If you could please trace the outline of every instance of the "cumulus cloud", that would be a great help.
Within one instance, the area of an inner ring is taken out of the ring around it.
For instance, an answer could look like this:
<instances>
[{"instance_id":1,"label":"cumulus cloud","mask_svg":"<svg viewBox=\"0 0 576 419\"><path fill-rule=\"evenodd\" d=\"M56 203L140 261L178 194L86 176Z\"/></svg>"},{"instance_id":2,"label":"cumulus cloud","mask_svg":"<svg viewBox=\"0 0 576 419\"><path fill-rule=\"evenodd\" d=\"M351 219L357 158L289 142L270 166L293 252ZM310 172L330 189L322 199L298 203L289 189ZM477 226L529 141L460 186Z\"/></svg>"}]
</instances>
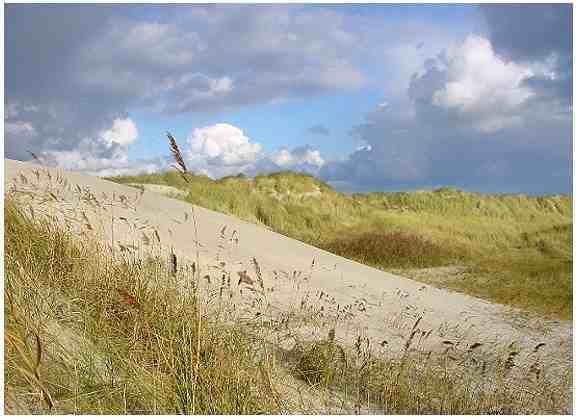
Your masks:
<instances>
[{"instance_id":1,"label":"cumulus cloud","mask_svg":"<svg viewBox=\"0 0 576 419\"><path fill-rule=\"evenodd\" d=\"M116 143L122 146L126 146L135 142L138 136L138 131L136 126L132 120L128 118L122 119L118 118L114 120L111 128L103 131L100 133L100 137L108 144Z\"/></svg>"},{"instance_id":2,"label":"cumulus cloud","mask_svg":"<svg viewBox=\"0 0 576 419\"><path fill-rule=\"evenodd\" d=\"M325 160L321 156L320 152L309 146L303 146L301 147L297 147L292 150L282 149L277 152L272 154L269 159L280 168L311 173L315 173L325 164Z\"/></svg>"},{"instance_id":3,"label":"cumulus cloud","mask_svg":"<svg viewBox=\"0 0 576 419\"><path fill-rule=\"evenodd\" d=\"M284 170L298 171L316 174L325 162L318 151L309 146L297 147L292 150L285 148L267 154L260 144L251 140L240 128L227 123L220 123L210 126L194 129L188 138L184 150L187 166L194 172L203 174L215 178L242 173L250 176Z\"/></svg>"},{"instance_id":4,"label":"cumulus cloud","mask_svg":"<svg viewBox=\"0 0 576 419\"><path fill-rule=\"evenodd\" d=\"M365 121L353 129L352 134L363 145L346 158L326 163L319 173L323 179L350 190L406 189L451 185L483 191L497 190L511 192L569 192L571 188L571 129L572 117L558 104L528 82L536 78L554 81L556 67L546 58L536 61L515 61L497 54L489 39L479 36L470 36L463 42L424 62L422 70L413 75L407 94L411 105L406 107L402 101L391 101L388 107L379 106L365 116Z\"/></svg>"},{"instance_id":5,"label":"cumulus cloud","mask_svg":"<svg viewBox=\"0 0 576 419\"><path fill-rule=\"evenodd\" d=\"M73 148L69 149L60 147L64 142L57 138L48 138L43 149L37 149L33 147L34 143L28 143L30 151L40 158L43 164L72 171L77 171L96 176L107 176L146 173L162 170L168 168L168 163L163 158L146 160L128 160L127 147L138 139L138 131L136 126L130 118L116 118L109 128L102 130L93 137L86 137L79 140L75 143ZM29 123L17 122L9 122L4 124L7 135L14 135L21 139L33 137L37 134L32 126L28 127ZM11 132L13 126L19 127L20 131L24 129L27 133ZM18 112L12 113L12 117L17 116ZM31 154L25 157L30 158Z\"/></svg>"},{"instance_id":6,"label":"cumulus cloud","mask_svg":"<svg viewBox=\"0 0 576 419\"><path fill-rule=\"evenodd\" d=\"M77 151L50 151L42 153L40 157L44 164L66 170L81 172L85 174L102 177L126 175L148 174L168 169L168 165L165 159L153 159L141 161L129 161L123 156L115 156L112 158L104 158L91 156L81 148Z\"/></svg>"},{"instance_id":7,"label":"cumulus cloud","mask_svg":"<svg viewBox=\"0 0 576 419\"><path fill-rule=\"evenodd\" d=\"M249 138L245 136L242 130L232 125L222 123L202 128L194 129L188 140L189 149L188 154L188 159L192 161L199 158L205 160L209 165L216 166L234 166L243 167L252 163L256 160L262 148L260 144L256 143L251 143Z\"/></svg>"},{"instance_id":8,"label":"cumulus cloud","mask_svg":"<svg viewBox=\"0 0 576 419\"><path fill-rule=\"evenodd\" d=\"M443 89L434 93L433 100L434 104L445 107L459 109L465 112L478 112L494 107L507 109L516 107L521 104L532 95L531 91L521 85L521 81L534 74L530 68L521 66L511 62L507 63L496 57L488 40L477 36L470 36L459 48L452 50L446 58L447 81Z\"/></svg>"},{"instance_id":9,"label":"cumulus cloud","mask_svg":"<svg viewBox=\"0 0 576 419\"><path fill-rule=\"evenodd\" d=\"M413 76L409 91L409 95L415 103L418 112L434 118L452 118L455 124L459 121L473 125L478 129L487 133L495 132L508 126L521 124L525 113L525 105L537 94L524 82L537 75L542 78L552 79L555 75L547 62L517 64L511 61L506 61L496 55L489 40L479 36L469 36L463 43L448 50L433 59L428 60L425 70Z\"/></svg>"}]
</instances>

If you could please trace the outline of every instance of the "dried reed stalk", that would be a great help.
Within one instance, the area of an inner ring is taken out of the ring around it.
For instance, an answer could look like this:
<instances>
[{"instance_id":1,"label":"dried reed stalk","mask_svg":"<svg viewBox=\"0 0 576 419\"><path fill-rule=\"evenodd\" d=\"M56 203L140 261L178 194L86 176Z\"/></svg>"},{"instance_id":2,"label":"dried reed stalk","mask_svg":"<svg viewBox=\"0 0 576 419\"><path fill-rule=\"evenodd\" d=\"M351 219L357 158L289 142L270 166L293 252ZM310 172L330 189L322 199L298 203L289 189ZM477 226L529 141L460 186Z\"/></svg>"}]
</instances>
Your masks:
<instances>
[{"instance_id":1,"label":"dried reed stalk","mask_svg":"<svg viewBox=\"0 0 576 419\"><path fill-rule=\"evenodd\" d=\"M181 152L175 139L169 131L166 135L167 135L171 152L176 163L175 165L172 165L181 175L185 181L185 182L190 183L186 175L189 173L185 163Z\"/></svg>"},{"instance_id":2,"label":"dried reed stalk","mask_svg":"<svg viewBox=\"0 0 576 419\"><path fill-rule=\"evenodd\" d=\"M26 151L32 156L33 160L37 162L37 163L42 165L43 163L43 162L39 157L38 155L37 155L33 152L29 150Z\"/></svg>"}]
</instances>

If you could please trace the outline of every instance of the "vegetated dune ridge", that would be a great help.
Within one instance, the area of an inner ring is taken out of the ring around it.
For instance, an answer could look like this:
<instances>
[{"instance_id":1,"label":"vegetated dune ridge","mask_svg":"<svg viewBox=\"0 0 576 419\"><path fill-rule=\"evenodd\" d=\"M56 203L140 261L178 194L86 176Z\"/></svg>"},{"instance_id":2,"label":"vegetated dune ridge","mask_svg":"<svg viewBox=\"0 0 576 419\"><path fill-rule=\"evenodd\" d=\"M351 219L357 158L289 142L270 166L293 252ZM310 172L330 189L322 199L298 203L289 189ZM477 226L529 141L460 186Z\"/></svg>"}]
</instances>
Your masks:
<instances>
[{"instance_id":1,"label":"vegetated dune ridge","mask_svg":"<svg viewBox=\"0 0 576 419\"><path fill-rule=\"evenodd\" d=\"M542 343L538 356L551 372L572 369L572 331L570 322L543 320L506 307L461 294L439 289L381 271L329 253L241 220L151 192L129 187L92 177L5 159L5 178L6 194L12 194L25 210L50 217L79 234L96 234L116 257L143 257L146 252L159 252L167 257L173 250L181 269L189 269L193 262L199 262L201 274L217 274L224 266L234 274L233 281L259 283L266 289L265 306L242 305L242 296L238 295L239 305L249 316L269 315L292 311L296 308L309 307L310 313L316 313L317 324L300 327L299 333L310 338L326 337L337 322L336 339L343 344L353 344L359 333L370 340L382 354L400 354L416 323L420 331L431 332L419 344L423 350L444 350L450 345L467 352L476 343L482 343L481 352L487 356L505 351L512 347L518 348L517 365L533 362L534 347Z\"/></svg>"}]
</instances>

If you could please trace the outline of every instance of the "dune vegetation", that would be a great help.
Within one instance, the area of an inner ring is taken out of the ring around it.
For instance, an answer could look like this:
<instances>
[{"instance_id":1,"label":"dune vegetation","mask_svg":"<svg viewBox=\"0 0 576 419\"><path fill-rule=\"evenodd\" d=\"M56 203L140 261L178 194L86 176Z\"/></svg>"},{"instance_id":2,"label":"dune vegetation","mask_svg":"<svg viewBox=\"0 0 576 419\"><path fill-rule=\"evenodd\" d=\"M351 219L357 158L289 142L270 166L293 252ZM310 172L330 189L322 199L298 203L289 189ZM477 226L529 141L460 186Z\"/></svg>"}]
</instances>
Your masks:
<instances>
[{"instance_id":1,"label":"dune vegetation","mask_svg":"<svg viewBox=\"0 0 576 419\"><path fill-rule=\"evenodd\" d=\"M265 324L262 316L242 321L226 296L239 288L230 279L230 272L222 271L222 283L211 280L192 266L172 274L162 259L150 257L132 260L112 258L98 242L77 239L72 233L26 213L17 203L7 198L5 209L5 412L11 414L241 414L324 413L461 414L567 413L566 397L571 379L569 370L563 376L550 372L537 361L541 343L531 350L533 362L523 367L513 363L518 350L510 346L504 353L484 357L480 341L457 352L448 341L444 350L432 353L419 350L419 343L427 336L416 321L407 332L402 354L391 358L378 356L375 347L384 344L368 341L359 336L352 349L339 344L339 324L324 338L313 341L299 340L289 349L276 346L267 338L266 331L279 327L283 333L290 333L288 324L272 318ZM350 205L349 212L368 210L327 189L327 193ZM306 321L306 312L291 313L291 318ZM269 204L271 198L262 193L259 199ZM214 286L202 293L201 284ZM171 173L157 179L174 179Z\"/></svg>"},{"instance_id":2,"label":"dune vegetation","mask_svg":"<svg viewBox=\"0 0 576 419\"><path fill-rule=\"evenodd\" d=\"M325 183L311 176L290 172L283 172L249 178L242 175L213 180L205 176L187 175L185 180L177 170L159 174L113 177L108 180L140 187L144 184L168 185L183 191L177 198L251 222L261 224L277 232L351 259L438 286L466 293L554 318L569 319L572 312L572 198L567 196L486 195L448 188L426 191L358 194L348 195L337 192ZM455 270L435 269L449 266L459 268Z\"/></svg>"}]
</instances>

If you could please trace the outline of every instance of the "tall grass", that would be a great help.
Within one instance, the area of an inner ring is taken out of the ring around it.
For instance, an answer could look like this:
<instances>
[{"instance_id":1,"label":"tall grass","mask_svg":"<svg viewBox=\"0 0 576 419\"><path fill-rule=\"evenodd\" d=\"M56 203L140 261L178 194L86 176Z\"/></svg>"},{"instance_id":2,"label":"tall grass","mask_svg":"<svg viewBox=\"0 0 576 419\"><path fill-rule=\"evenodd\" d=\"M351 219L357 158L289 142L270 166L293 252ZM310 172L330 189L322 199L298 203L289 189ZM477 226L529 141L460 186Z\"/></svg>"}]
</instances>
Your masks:
<instances>
[{"instance_id":1,"label":"tall grass","mask_svg":"<svg viewBox=\"0 0 576 419\"><path fill-rule=\"evenodd\" d=\"M235 325L214 324L209 318L199 322L198 302L192 292L177 292L169 286L171 277L161 262L153 259L135 262L113 262L92 245L83 246L65 232L49 225L40 225L25 218L14 204L7 201L5 217L5 279L6 387L7 410L12 413L169 414L254 414L279 412L278 404L259 374L263 364L254 357L253 341ZM40 369L39 377L34 374L34 368Z\"/></svg>"},{"instance_id":2,"label":"tall grass","mask_svg":"<svg viewBox=\"0 0 576 419\"><path fill-rule=\"evenodd\" d=\"M341 325L336 324L325 340L298 340L291 349L277 348L266 339L266 326L256 317L250 322L237 322L234 313L226 317L217 304L201 298L198 288L202 279L198 266L190 270L179 267L177 275L158 258L148 257L129 261L114 259L95 242L76 240L71 233L39 219L28 218L12 200L7 200L5 216L5 407L8 414L213 414L360 413L409 414L566 413L570 374L552 377L529 368L513 367L508 353L483 356L474 345L459 351L422 352L417 343L431 333L418 328L418 320L408 332L402 355L383 356L377 349L385 347L385 342L371 342L360 334L354 347L346 347L338 339ZM254 259L255 276L260 289L265 289L258 264ZM229 272L222 271L222 283L230 282ZM286 322L282 333L294 334ZM284 324L276 317L269 324ZM304 312L279 315L303 316Z\"/></svg>"}]
</instances>

